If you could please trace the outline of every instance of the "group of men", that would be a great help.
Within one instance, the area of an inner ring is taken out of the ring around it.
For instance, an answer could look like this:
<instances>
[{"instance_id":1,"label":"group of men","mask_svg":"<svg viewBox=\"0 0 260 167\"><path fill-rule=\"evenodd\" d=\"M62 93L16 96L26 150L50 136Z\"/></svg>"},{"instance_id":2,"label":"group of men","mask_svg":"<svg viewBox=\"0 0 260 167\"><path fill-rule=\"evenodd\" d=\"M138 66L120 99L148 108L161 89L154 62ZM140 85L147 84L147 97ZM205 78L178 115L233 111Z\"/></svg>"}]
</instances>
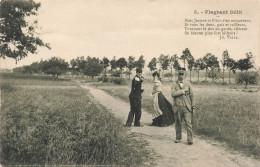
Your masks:
<instances>
[{"instance_id":1,"label":"group of men","mask_svg":"<svg viewBox=\"0 0 260 167\"><path fill-rule=\"evenodd\" d=\"M193 113L195 109L195 105L193 91L190 82L185 80L186 74L186 68L178 68L178 80L174 81L171 87L171 95L173 99L173 104L172 109L174 113L175 121L176 138L175 143L179 143L182 138L182 130L181 123L183 119L186 123L187 137L187 141L189 145L193 145L192 120ZM131 91L129 96L130 102L130 110L126 124L127 127L131 126L132 122L134 122L134 126L138 127L142 127L140 121L142 112L141 109L141 105L142 93L145 91L142 88L142 83L144 79L142 76L142 69L138 68L136 70L136 75L132 81Z\"/></svg>"}]
</instances>

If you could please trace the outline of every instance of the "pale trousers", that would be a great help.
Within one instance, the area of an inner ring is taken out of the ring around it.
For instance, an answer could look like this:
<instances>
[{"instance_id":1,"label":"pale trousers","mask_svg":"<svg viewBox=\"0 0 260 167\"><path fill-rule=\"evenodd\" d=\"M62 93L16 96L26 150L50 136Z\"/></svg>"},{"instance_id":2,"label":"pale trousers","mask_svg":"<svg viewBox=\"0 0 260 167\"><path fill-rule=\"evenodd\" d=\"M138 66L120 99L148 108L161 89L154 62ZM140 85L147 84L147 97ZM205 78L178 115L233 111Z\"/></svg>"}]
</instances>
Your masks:
<instances>
[{"instance_id":1,"label":"pale trousers","mask_svg":"<svg viewBox=\"0 0 260 167\"><path fill-rule=\"evenodd\" d=\"M192 142L193 141L192 132L192 126L191 119L192 121L192 116L191 112L189 112L185 106L174 106L175 123L176 135L176 139L181 140L182 138L182 119L184 119L186 126L187 136L187 140L188 142Z\"/></svg>"}]
</instances>

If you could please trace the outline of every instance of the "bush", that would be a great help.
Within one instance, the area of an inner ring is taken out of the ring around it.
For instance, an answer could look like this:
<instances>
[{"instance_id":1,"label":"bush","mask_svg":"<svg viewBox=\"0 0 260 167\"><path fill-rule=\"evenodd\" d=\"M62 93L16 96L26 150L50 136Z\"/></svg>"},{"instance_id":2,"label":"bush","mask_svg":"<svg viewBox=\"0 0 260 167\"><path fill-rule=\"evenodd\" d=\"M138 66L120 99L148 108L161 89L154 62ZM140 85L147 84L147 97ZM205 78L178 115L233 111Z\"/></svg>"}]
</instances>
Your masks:
<instances>
[{"instance_id":1,"label":"bush","mask_svg":"<svg viewBox=\"0 0 260 167\"><path fill-rule=\"evenodd\" d=\"M120 71L116 71L112 73L111 76L116 77L120 77L121 73Z\"/></svg>"},{"instance_id":2,"label":"bush","mask_svg":"<svg viewBox=\"0 0 260 167\"><path fill-rule=\"evenodd\" d=\"M247 88L248 83L249 84L258 84L259 76L258 72L254 72L250 71L251 72L243 72L239 73L236 79L236 83L239 84L245 84Z\"/></svg>"},{"instance_id":3,"label":"bush","mask_svg":"<svg viewBox=\"0 0 260 167\"><path fill-rule=\"evenodd\" d=\"M1 89L2 91L6 91L10 92L16 90L14 87L7 83L2 83L1 85Z\"/></svg>"},{"instance_id":4,"label":"bush","mask_svg":"<svg viewBox=\"0 0 260 167\"><path fill-rule=\"evenodd\" d=\"M164 77L168 78L173 77L173 74L171 73L166 73L165 72Z\"/></svg>"},{"instance_id":5,"label":"bush","mask_svg":"<svg viewBox=\"0 0 260 167\"><path fill-rule=\"evenodd\" d=\"M207 74L207 77L211 78L213 82L221 77L220 70L221 69L212 67L209 71L208 69L206 76Z\"/></svg>"},{"instance_id":6,"label":"bush","mask_svg":"<svg viewBox=\"0 0 260 167\"><path fill-rule=\"evenodd\" d=\"M118 85L126 85L126 81L122 78L114 78L113 77L112 82Z\"/></svg>"},{"instance_id":7,"label":"bush","mask_svg":"<svg viewBox=\"0 0 260 167\"><path fill-rule=\"evenodd\" d=\"M98 81L107 82L109 81L108 77L100 77L99 76Z\"/></svg>"}]
</instances>

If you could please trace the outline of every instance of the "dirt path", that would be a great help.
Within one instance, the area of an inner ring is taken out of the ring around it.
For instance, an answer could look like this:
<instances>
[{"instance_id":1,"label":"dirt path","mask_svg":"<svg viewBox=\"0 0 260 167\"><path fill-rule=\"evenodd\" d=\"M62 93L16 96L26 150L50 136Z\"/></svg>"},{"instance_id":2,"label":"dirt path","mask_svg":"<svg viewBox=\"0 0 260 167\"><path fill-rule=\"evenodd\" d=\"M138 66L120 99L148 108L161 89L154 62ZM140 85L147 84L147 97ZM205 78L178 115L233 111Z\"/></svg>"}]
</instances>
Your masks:
<instances>
[{"instance_id":1,"label":"dirt path","mask_svg":"<svg viewBox=\"0 0 260 167\"><path fill-rule=\"evenodd\" d=\"M152 116L143 110L141 122L145 127L133 127L129 128L133 134L135 133L147 141L148 141L150 149L155 151L156 157L156 166L162 166L193 167L234 167L238 166L245 167L256 167L260 166L260 161L254 159L249 157L246 157L238 153L229 151L219 144L210 142L199 138L195 136L193 145L189 146L186 141L186 134L183 134L183 138L182 142L178 144L174 143L175 135L175 130L173 125L168 127L156 127L148 126L151 122ZM116 116L122 120L122 126L126 121L130 107L129 104L114 98L105 92L101 90L91 87L85 84L81 84L81 88L89 89L94 98L102 105L104 106ZM147 165L151 164L147 161Z\"/></svg>"}]
</instances>

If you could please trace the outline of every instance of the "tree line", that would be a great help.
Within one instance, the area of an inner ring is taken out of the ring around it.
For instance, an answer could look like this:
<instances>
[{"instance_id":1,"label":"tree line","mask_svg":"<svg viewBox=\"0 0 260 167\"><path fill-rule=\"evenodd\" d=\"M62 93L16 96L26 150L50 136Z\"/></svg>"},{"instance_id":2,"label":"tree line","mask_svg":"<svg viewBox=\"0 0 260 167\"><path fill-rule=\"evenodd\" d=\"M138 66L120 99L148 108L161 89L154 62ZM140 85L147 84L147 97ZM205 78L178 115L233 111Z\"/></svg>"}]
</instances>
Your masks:
<instances>
[{"instance_id":1,"label":"tree line","mask_svg":"<svg viewBox=\"0 0 260 167\"><path fill-rule=\"evenodd\" d=\"M190 82L191 80L191 74L192 70L193 70L197 72L198 80L199 83L199 75L201 70L206 70L206 81L207 77L211 78L214 82L217 79L222 78L224 84L224 71L227 69L229 73L229 84L230 82L230 74L231 72L235 73L237 71L235 70L240 70L244 74L244 79L242 79L246 82L246 86L249 82L249 78L248 71L249 70L254 68L253 54L250 52L246 53L244 58L237 60L233 60L235 59L231 58L227 50L223 51L222 58L219 62L218 58L214 54L210 53L205 54L202 58L195 59L188 48L186 48L186 49L182 51L182 55L178 57L176 53L173 56L161 54L158 59L154 57L148 64L148 68L152 71L156 69L157 63L160 65L160 69L161 69L163 74L165 70L171 69L171 76L173 76L172 70L178 71L177 70L180 66L180 61L184 62L183 63L184 68L185 68L191 72L189 72L190 76ZM221 70L220 65L222 66L222 71L223 71L222 75L220 74Z\"/></svg>"},{"instance_id":2,"label":"tree line","mask_svg":"<svg viewBox=\"0 0 260 167\"><path fill-rule=\"evenodd\" d=\"M112 76L119 77L123 74L129 75L129 79L134 68L144 68L145 62L144 57L142 54L136 61L134 56L129 56L127 60L123 57L117 59L114 57L110 60L104 56L103 60L96 57L91 57L89 56L85 58L84 56L78 57L74 59L70 60L70 64L63 59L57 57L53 57L48 60L38 62L34 62L30 65L14 68L12 72L19 73L29 73L30 75L35 74L41 75L43 74L52 75L54 79L58 79L58 77L62 74L69 72L73 75L88 76L92 78L92 79L96 76L102 75L102 80L106 80L108 67L110 67L110 72ZM127 68L127 71L124 70Z\"/></svg>"},{"instance_id":3,"label":"tree line","mask_svg":"<svg viewBox=\"0 0 260 167\"><path fill-rule=\"evenodd\" d=\"M34 74L41 74L43 73L51 75L55 78L64 73L69 72L73 75L89 76L93 78L102 74L103 80L107 78L107 70L110 69L111 75L117 77L121 76L121 74L125 74L130 77L134 68L145 68L145 62L143 54L137 59L133 56L129 56L127 59L123 57L117 59L114 57L110 60L106 57L100 59L96 57L85 57L83 56L70 60L70 64L63 59L57 57L53 57L48 60L37 62L35 62L30 65L19 67L12 70L15 72L20 72ZM197 71L198 81L199 83L199 75L201 70L206 70L206 79L210 78L214 81L219 78L222 78L224 84L224 71L227 69L229 73L229 84L230 82L230 72L236 73L236 70L247 73L248 70L254 68L253 54L250 52L246 53L246 57L238 60L237 61L230 57L227 50L223 51L222 58L219 62L218 57L217 57L211 53L207 53L201 58L195 59L188 48L183 51L181 56L177 56L177 53L172 56L162 54L157 58L155 57L151 59L147 66L152 73L157 67L161 70L163 75L165 70L171 70L170 76L174 77L173 70L175 73L180 66L180 61L182 61L184 68L190 71L190 81L191 79L191 74L192 70ZM221 77L221 70L220 65L222 65L222 69L223 73Z\"/></svg>"}]
</instances>

